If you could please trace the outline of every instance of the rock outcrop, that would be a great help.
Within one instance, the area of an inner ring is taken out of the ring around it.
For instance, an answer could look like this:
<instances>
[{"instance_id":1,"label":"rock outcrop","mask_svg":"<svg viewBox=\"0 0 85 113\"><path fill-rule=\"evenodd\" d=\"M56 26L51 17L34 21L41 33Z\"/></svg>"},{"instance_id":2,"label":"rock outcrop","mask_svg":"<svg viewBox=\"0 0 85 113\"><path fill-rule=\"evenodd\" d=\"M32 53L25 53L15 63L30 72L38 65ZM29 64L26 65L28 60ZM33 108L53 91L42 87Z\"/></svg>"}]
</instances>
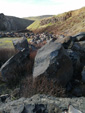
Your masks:
<instances>
[{"instance_id":1,"label":"rock outcrop","mask_svg":"<svg viewBox=\"0 0 85 113\"><path fill-rule=\"evenodd\" d=\"M85 41L85 32L82 32L77 34L73 36L72 35L73 40L77 42L81 41Z\"/></svg>"},{"instance_id":2,"label":"rock outcrop","mask_svg":"<svg viewBox=\"0 0 85 113\"><path fill-rule=\"evenodd\" d=\"M54 79L55 82L56 80L58 84L65 86L69 81L70 80L71 80L73 72L72 64L70 59L67 53L63 47L60 43L52 42L52 41L48 43L40 49L39 49L35 58L34 69L33 74L33 78L36 78L44 75L48 78Z\"/></svg>"},{"instance_id":3,"label":"rock outcrop","mask_svg":"<svg viewBox=\"0 0 85 113\"><path fill-rule=\"evenodd\" d=\"M29 45L27 40L26 37L23 37L19 39L15 39L13 40L13 44L15 48L15 49L19 51L24 49L28 49L29 52Z\"/></svg>"}]
</instances>

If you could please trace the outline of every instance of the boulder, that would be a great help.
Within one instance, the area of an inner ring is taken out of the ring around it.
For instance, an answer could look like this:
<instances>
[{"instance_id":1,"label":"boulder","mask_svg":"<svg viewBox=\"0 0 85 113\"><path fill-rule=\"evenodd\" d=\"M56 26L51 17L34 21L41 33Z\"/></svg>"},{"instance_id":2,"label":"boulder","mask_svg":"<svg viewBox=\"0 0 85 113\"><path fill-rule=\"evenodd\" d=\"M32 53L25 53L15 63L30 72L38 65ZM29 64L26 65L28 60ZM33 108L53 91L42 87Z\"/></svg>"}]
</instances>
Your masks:
<instances>
[{"instance_id":1,"label":"boulder","mask_svg":"<svg viewBox=\"0 0 85 113\"><path fill-rule=\"evenodd\" d=\"M39 49L35 58L34 66L33 77L34 79L41 76L45 75L48 78L54 79L55 82L56 80L58 84L65 86L71 79L73 74L73 70L72 63L66 51L62 46L60 43L52 42L52 41L48 43L40 49Z\"/></svg>"},{"instance_id":2,"label":"boulder","mask_svg":"<svg viewBox=\"0 0 85 113\"><path fill-rule=\"evenodd\" d=\"M15 39L13 40L13 44L16 50L20 51L20 50L24 49L24 48L29 50L29 45L27 39L25 37L21 37L23 38Z\"/></svg>"},{"instance_id":3,"label":"boulder","mask_svg":"<svg viewBox=\"0 0 85 113\"><path fill-rule=\"evenodd\" d=\"M80 78L82 68L80 60L80 57L78 53L77 52L70 49L67 49L68 54L72 62L73 66L73 78L76 79Z\"/></svg>"},{"instance_id":4,"label":"boulder","mask_svg":"<svg viewBox=\"0 0 85 113\"><path fill-rule=\"evenodd\" d=\"M79 42L75 42L72 48L72 50L76 51L80 56L81 61L84 65L85 63L85 41L81 41Z\"/></svg>"},{"instance_id":5,"label":"boulder","mask_svg":"<svg viewBox=\"0 0 85 113\"><path fill-rule=\"evenodd\" d=\"M82 80L85 84L85 65L84 67L81 74L82 76Z\"/></svg>"},{"instance_id":6,"label":"boulder","mask_svg":"<svg viewBox=\"0 0 85 113\"><path fill-rule=\"evenodd\" d=\"M63 37L65 38L61 37L57 37L59 38L55 41L62 44L65 49L71 48L72 47L74 42L73 41L71 36L67 37Z\"/></svg>"},{"instance_id":7,"label":"boulder","mask_svg":"<svg viewBox=\"0 0 85 113\"><path fill-rule=\"evenodd\" d=\"M74 36L72 36L72 37L75 42L84 41L85 41L85 32L80 32L82 33L79 33Z\"/></svg>"},{"instance_id":8,"label":"boulder","mask_svg":"<svg viewBox=\"0 0 85 113\"><path fill-rule=\"evenodd\" d=\"M4 62L6 63L2 65L1 70L0 68L1 74L2 76L4 81L6 82L10 79L11 82L13 79L17 79L17 76L20 80L21 76L18 75L22 75L23 77L23 70L24 66L27 62L29 59L29 53L28 49L24 49L22 50L14 56L10 58L7 62Z\"/></svg>"}]
</instances>

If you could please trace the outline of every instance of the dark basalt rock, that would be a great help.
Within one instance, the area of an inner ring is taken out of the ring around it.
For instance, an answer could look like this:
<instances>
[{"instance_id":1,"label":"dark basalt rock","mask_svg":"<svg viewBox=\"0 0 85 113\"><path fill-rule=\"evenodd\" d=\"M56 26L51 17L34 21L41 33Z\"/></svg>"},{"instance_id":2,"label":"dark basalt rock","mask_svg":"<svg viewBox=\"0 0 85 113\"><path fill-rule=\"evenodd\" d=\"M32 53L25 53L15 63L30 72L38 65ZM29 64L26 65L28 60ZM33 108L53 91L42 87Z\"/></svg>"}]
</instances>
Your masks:
<instances>
[{"instance_id":1,"label":"dark basalt rock","mask_svg":"<svg viewBox=\"0 0 85 113\"><path fill-rule=\"evenodd\" d=\"M13 44L15 48L15 49L19 51L24 49L28 49L29 52L29 45L27 40L26 37L23 37L19 39L15 39L13 40Z\"/></svg>"},{"instance_id":2,"label":"dark basalt rock","mask_svg":"<svg viewBox=\"0 0 85 113\"><path fill-rule=\"evenodd\" d=\"M39 49L35 58L34 69L33 74L33 78L35 78L39 77L43 75L47 76L47 78L55 79L54 80L55 82L56 80L58 84L65 86L69 81L72 77L73 73L73 70L72 63L67 53L60 43L52 42L52 41L48 43L40 49Z\"/></svg>"},{"instance_id":3,"label":"dark basalt rock","mask_svg":"<svg viewBox=\"0 0 85 113\"><path fill-rule=\"evenodd\" d=\"M72 36L72 37L75 42L84 41L85 41L85 32L81 32L81 33L76 34L78 35Z\"/></svg>"},{"instance_id":4,"label":"dark basalt rock","mask_svg":"<svg viewBox=\"0 0 85 113\"><path fill-rule=\"evenodd\" d=\"M85 83L85 66L84 66L81 74L82 76L82 82Z\"/></svg>"}]
</instances>

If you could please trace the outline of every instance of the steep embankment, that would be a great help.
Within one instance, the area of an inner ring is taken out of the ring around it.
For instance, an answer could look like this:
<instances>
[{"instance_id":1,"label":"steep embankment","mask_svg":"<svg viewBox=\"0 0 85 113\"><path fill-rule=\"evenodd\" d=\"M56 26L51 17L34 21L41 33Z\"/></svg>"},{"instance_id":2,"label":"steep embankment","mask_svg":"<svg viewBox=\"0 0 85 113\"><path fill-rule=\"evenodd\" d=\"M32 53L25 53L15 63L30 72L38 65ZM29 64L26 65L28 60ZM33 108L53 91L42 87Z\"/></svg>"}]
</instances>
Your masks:
<instances>
[{"instance_id":1,"label":"steep embankment","mask_svg":"<svg viewBox=\"0 0 85 113\"><path fill-rule=\"evenodd\" d=\"M9 16L5 16L5 15L1 13L0 16L0 31L11 31L12 30L13 31L22 30L26 28L28 26L34 22L35 21L23 19L15 17Z\"/></svg>"},{"instance_id":2,"label":"steep embankment","mask_svg":"<svg viewBox=\"0 0 85 113\"><path fill-rule=\"evenodd\" d=\"M40 20L37 20L32 24L28 27L26 28L33 31L37 33L46 32L54 33L57 34L72 35L76 34L76 33L85 31L85 7L82 8L77 10L66 12L62 14L55 16Z\"/></svg>"}]
</instances>

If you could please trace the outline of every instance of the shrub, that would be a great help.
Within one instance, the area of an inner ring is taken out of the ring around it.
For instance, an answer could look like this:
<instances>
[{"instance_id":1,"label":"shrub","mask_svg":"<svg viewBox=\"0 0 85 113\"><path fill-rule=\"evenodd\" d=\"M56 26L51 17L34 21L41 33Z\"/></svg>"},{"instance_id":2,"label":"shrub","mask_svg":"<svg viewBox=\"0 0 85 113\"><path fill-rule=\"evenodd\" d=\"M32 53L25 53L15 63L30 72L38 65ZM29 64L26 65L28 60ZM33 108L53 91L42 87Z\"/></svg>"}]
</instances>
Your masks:
<instances>
[{"instance_id":1,"label":"shrub","mask_svg":"<svg viewBox=\"0 0 85 113\"><path fill-rule=\"evenodd\" d=\"M32 76L31 74L31 76L24 79L21 87L21 96L28 97L30 97L34 95L35 94L39 94L37 93L42 94L44 94L51 95L59 97L64 97L65 95L65 89L62 87L58 85L57 84L57 83L52 80L49 79L44 76L36 79L34 81Z\"/></svg>"}]
</instances>

